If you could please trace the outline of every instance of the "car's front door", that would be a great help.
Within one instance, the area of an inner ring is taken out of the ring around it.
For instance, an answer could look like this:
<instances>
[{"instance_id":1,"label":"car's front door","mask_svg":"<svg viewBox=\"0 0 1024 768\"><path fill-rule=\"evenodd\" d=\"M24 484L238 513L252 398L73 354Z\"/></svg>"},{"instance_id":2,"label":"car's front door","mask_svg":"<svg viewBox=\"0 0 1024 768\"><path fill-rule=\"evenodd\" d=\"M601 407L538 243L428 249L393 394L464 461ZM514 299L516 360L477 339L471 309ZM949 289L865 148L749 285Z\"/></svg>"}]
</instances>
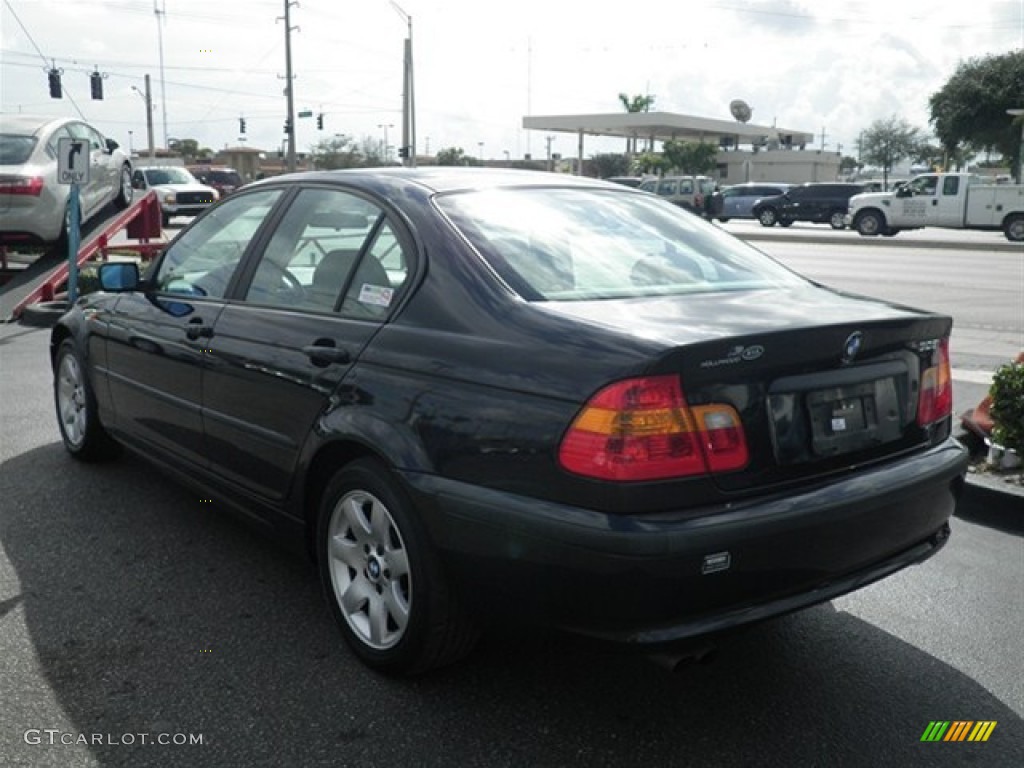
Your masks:
<instances>
[{"instance_id":1,"label":"car's front door","mask_svg":"<svg viewBox=\"0 0 1024 768\"><path fill-rule=\"evenodd\" d=\"M251 493L266 499L279 499L287 494L302 447L354 361L389 316L408 277L411 247L399 228L376 203L337 188L310 187L302 190L291 202L259 256L243 276L236 301L229 303L218 317L211 340L203 389L204 420L209 461L214 470Z\"/></svg>"},{"instance_id":2,"label":"car's front door","mask_svg":"<svg viewBox=\"0 0 1024 768\"><path fill-rule=\"evenodd\" d=\"M196 464L205 464L201 408L202 378L214 325L243 256L280 195L280 190L266 190L232 199L201 220L172 243L140 291L124 294L111 314L108 341L108 380L116 414L115 427L136 443L155 448Z\"/></svg>"}]
</instances>

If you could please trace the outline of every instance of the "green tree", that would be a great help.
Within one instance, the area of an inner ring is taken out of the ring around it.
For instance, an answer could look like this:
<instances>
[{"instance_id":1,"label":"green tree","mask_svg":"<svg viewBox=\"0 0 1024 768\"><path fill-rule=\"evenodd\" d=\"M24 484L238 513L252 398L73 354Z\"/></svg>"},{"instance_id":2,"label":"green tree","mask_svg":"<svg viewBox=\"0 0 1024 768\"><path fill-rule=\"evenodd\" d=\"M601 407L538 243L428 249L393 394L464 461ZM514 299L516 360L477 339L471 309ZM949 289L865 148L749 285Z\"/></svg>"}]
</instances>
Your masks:
<instances>
[{"instance_id":1,"label":"green tree","mask_svg":"<svg viewBox=\"0 0 1024 768\"><path fill-rule=\"evenodd\" d=\"M715 169L717 165L717 146L702 142L691 142L675 140L668 140L663 143L663 154L668 166L687 174L702 174Z\"/></svg>"},{"instance_id":2,"label":"green tree","mask_svg":"<svg viewBox=\"0 0 1024 768\"><path fill-rule=\"evenodd\" d=\"M649 152L644 152L634 158L634 166L639 173L662 173L668 171L670 167L666 159L661 153Z\"/></svg>"},{"instance_id":3,"label":"green tree","mask_svg":"<svg viewBox=\"0 0 1024 768\"><path fill-rule=\"evenodd\" d=\"M323 139L310 147L309 154L315 168L323 170L331 170L348 168L361 167L365 164L364 158L351 137L343 134L337 134L332 137Z\"/></svg>"},{"instance_id":4,"label":"green tree","mask_svg":"<svg viewBox=\"0 0 1024 768\"><path fill-rule=\"evenodd\" d=\"M435 159L437 165L442 166L467 166L478 165L481 163L477 159L466 155L463 149L458 147L440 149L436 154Z\"/></svg>"},{"instance_id":5,"label":"green tree","mask_svg":"<svg viewBox=\"0 0 1024 768\"><path fill-rule=\"evenodd\" d=\"M210 148L206 147L200 147L199 142L191 138L179 139L173 138L168 140L168 148L180 154L186 164L199 159L209 157L214 154Z\"/></svg>"},{"instance_id":6,"label":"green tree","mask_svg":"<svg viewBox=\"0 0 1024 768\"><path fill-rule=\"evenodd\" d=\"M839 169L841 173L851 173L859 169L860 165L856 158L849 156L843 156L840 161Z\"/></svg>"},{"instance_id":7,"label":"green tree","mask_svg":"<svg viewBox=\"0 0 1024 768\"><path fill-rule=\"evenodd\" d=\"M631 162L627 155L619 153L599 153L592 156L587 163L587 169L598 178L606 178L614 176L624 176L630 174Z\"/></svg>"},{"instance_id":8,"label":"green tree","mask_svg":"<svg viewBox=\"0 0 1024 768\"><path fill-rule=\"evenodd\" d=\"M629 113L649 112L654 105L655 97L651 95L635 95L631 97L624 93L619 93L618 96L620 102L624 109ZM634 154L637 150L636 137L627 138L626 149L626 154Z\"/></svg>"},{"instance_id":9,"label":"green tree","mask_svg":"<svg viewBox=\"0 0 1024 768\"><path fill-rule=\"evenodd\" d=\"M907 120L893 116L884 120L877 120L862 134L861 151L862 158L866 163L880 167L883 173L883 183L887 189L889 175L894 165L900 161L914 156L922 142L920 129L910 126Z\"/></svg>"},{"instance_id":10,"label":"green tree","mask_svg":"<svg viewBox=\"0 0 1024 768\"><path fill-rule=\"evenodd\" d=\"M1003 54L971 59L961 63L945 85L929 98L930 122L938 139L946 153L953 155L963 148L970 148L975 152L996 150L1009 160L1015 168L1019 168L1021 147L1021 117L1014 121L1007 113L1007 109L1024 108L1024 51L1019 50Z\"/></svg>"}]
</instances>

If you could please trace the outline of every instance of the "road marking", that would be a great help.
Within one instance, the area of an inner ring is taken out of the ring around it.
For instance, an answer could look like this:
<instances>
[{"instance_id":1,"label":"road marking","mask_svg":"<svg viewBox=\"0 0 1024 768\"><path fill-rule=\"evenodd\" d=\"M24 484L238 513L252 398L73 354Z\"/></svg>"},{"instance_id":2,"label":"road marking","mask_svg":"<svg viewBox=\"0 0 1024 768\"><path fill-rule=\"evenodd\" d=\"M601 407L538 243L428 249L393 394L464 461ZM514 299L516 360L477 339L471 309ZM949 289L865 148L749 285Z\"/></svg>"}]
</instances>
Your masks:
<instances>
[{"instance_id":1,"label":"road marking","mask_svg":"<svg viewBox=\"0 0 1024 768\"><path fill-rule=\"evenodd\" d=\"M952 378L957 381L978 384L991 385L993 374L990 372L973 370L957 369L952 369Z\"/></svg>"}]
</instances>

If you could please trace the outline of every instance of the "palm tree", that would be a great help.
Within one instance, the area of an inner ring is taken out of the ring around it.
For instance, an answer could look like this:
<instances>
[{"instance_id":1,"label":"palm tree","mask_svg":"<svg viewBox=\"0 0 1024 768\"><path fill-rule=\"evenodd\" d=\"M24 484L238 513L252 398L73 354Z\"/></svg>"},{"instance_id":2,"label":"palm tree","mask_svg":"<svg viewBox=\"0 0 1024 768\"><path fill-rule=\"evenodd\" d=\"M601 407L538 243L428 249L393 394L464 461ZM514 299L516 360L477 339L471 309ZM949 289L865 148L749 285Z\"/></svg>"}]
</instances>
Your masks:
<instances>
[{"instance_id":1,"label":"palm tree","mask_svg":"<svg viewBox=\"0 0 1024 768\"><path fill-rule=\"evenodd\" d=\"M624 109L629 113L649 112L655 101L655 97L651 95L635 95L631 98L625 93L619 93L618 97ZM632 154L636 152L636 140L634 136L633 138L627 138L626 150L627 154Z\"/></svg>"}]
</instances>

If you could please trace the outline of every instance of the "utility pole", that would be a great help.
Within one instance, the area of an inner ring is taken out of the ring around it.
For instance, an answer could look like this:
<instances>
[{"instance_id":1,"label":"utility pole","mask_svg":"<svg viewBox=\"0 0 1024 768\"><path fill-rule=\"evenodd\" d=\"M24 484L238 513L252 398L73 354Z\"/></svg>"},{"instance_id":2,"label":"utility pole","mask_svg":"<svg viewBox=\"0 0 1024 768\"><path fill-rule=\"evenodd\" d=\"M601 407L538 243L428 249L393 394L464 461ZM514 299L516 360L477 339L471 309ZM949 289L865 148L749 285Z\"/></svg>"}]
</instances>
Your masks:
<instances>
[{"instance_id":1,"label":"utility pole","mask_svg":"<svg viewBox=\"0 0 1024 768\"><path fill-rule=\"evenodd\" d=\"M160 75L162 120L163 134L163 142L166 150L168 143L167 111L166 102L166 87L164 73L164 61L162 35L163 18L166 15L165 10L158 8L158 0L154 0L154 13L157 21ZM148 76L147 74L147 94L148 92ZM153 147L152 140L149 147Z\"/></svg>"},{"instance_id":2,"label":"utility pole","mask_svg":"<svg viewBox=\"0 0 1024 768\"><path fill-rule=\"evenodd\" d=\"M296 130L293 87L294 77L292 70L291 45L291 32L299 27L292 27L290 23L290 6L297 3L284 0L284 14L283 18L285 30L286 73L285 78L286 82L287 112L286 122L287 132L287 170L293 173L296 169L296 144L295 140Z\"/></svg>"},{"instance_id":3,"label":"utility pole","mask_svg":"<svg viewBox=\"0 0 1024 768\"><path fill-rule=\"evenodd\" d=\"M404 42L403 73L402 137L403 159L403 164L408 167L416 167L415 97L414 93L413 50L412 46L413 34L412 17L405 12L397 3L391 0L391 5L400 16L407 22L407 36Z\"/></svg>"},{"instance_id":4,"label":"utility pole","mask_svg":"<svg viewBox=\"0 0 1024 768\"><path fill-rule=\"evenodd\" d=\"M548 135L545 140L546 140L547 163L546 168L548 172L553 171L551 146L556 137Z\"/></svg>"},{"instance_id":5,"label":"utility pole","mask_svg":"<svg viewBox=\"0 0 1024 768\"><path fill-rule=\"evenodd\" d=\"M823 152L826 147L826 140L827 134L824 126L823 125L821 135L821 148Z\"/></svg>"},{"instance_id":6,"label":"utility pole","mask_svg":"<svg viewBox=\"0 0 1024 768\"><path fill-rule=\"evenodd\" d=\"M145 91L143 92L133 85L131 89L137 93L144 100L146 111L148 150L148 156L152 161L155 157L155 146L153 116L153 109L150 82L150 74L145 74Z\"/></svg>"}]
</instances>

